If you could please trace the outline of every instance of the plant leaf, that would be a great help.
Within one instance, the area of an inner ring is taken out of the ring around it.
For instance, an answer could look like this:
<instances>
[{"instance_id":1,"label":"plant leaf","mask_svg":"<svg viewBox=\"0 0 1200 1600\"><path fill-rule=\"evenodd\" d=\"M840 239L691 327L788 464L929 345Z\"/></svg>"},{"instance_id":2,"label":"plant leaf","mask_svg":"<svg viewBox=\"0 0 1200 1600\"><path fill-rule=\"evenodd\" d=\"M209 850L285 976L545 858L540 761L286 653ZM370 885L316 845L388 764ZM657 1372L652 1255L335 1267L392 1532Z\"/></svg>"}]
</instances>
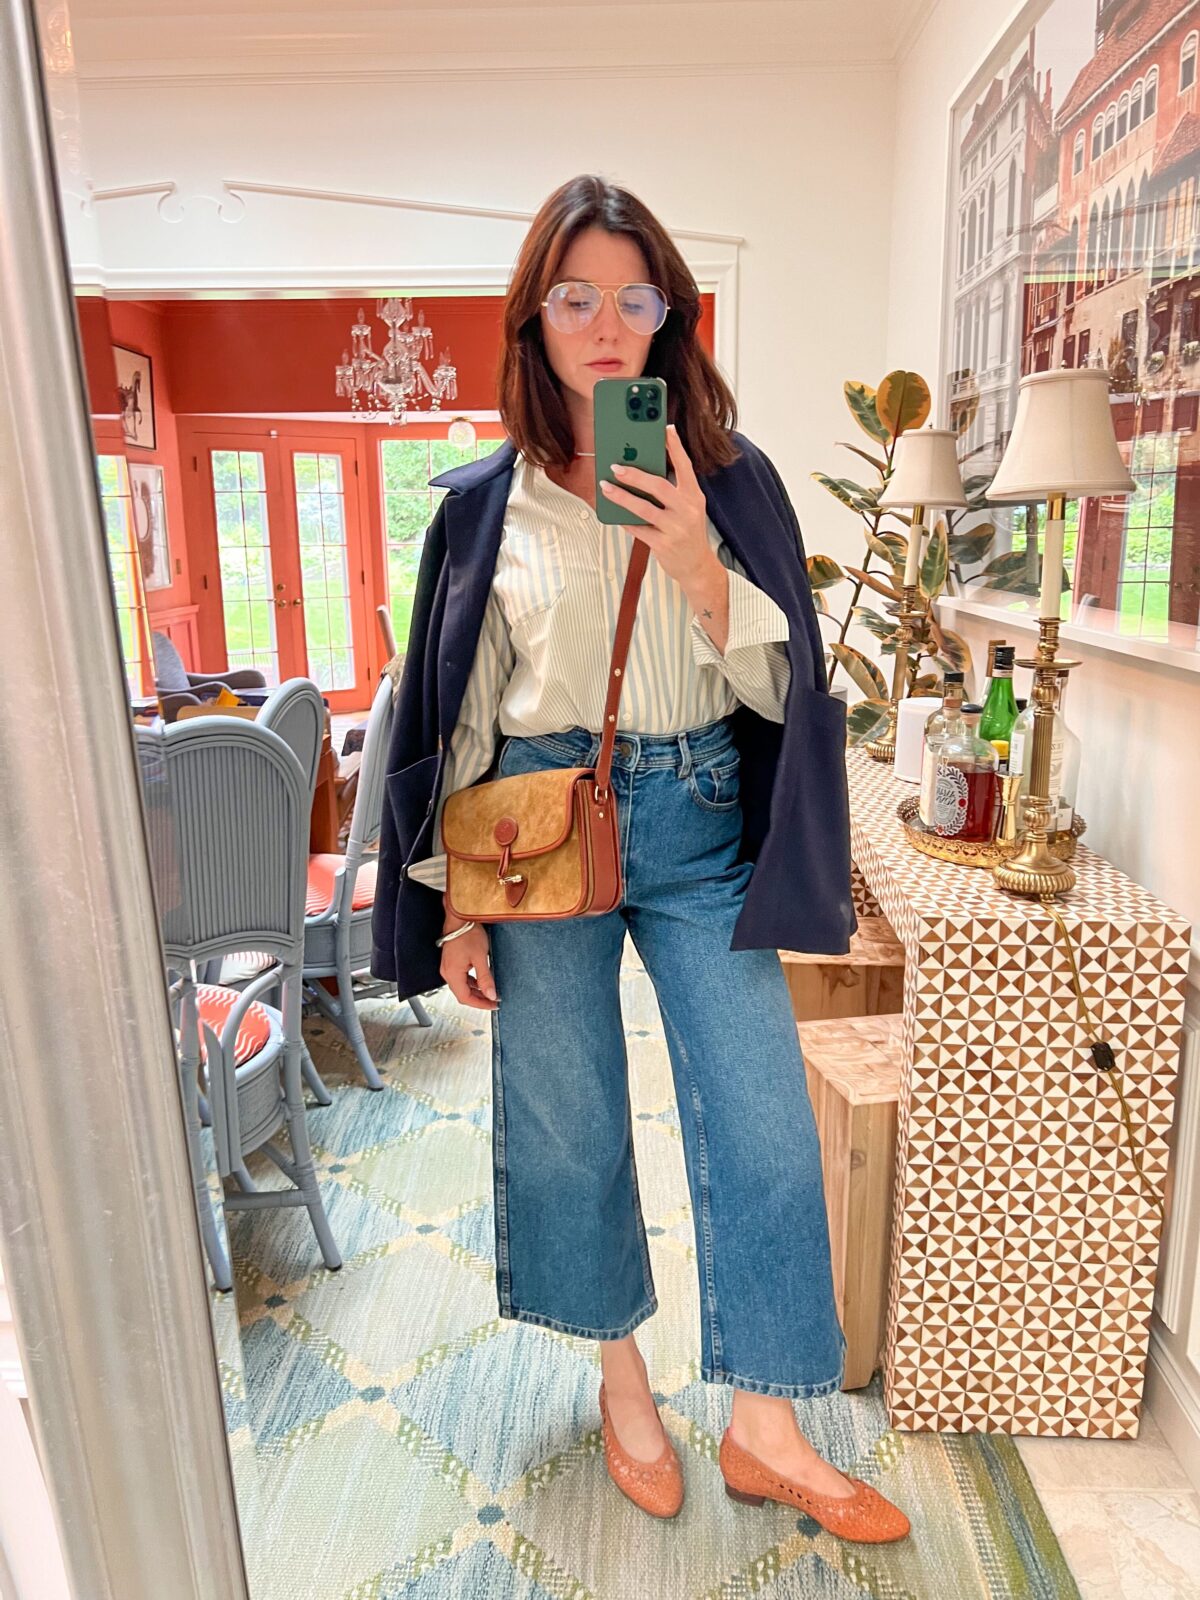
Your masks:
<instances>
[{"instance_id":1,"label":"plant leaf","mask_svg":"<svg viewBox=\"0 0 1200 1600\"><path fill-rule=\"evenodd\" d=\"M864 627L876 638L882 641L895 643L900 630L871 608L863 605L856 605L852 610L851 614L855 621Z\"/></svg>"},{"instance_id":2,"label":"plant leaf","mask_svg":"<svg viewBox=\"0 0 1200 1600\"><path fill-rule=\"evenodd\" d=\"M908 541L905 536L892 532L874 534L867 530L865 535L867 544L871 551L887 561L893 569L894 579L897 588L902 586L903 574L907 555Z\"/></svg>"},{"instance_id":3,"label":"plant leaf","mask_svg":"<svg viewBox=\"0 0 1200 1600\"><path fill-rule=\"evenodd\" d=\"M985 569L971 579L1002 592L1032 595L1040 592L1040 581L1036 573L1030 576L1026 551L1010 551L993 558Z\"/></svg>"},{"instance_id":4,"label":"plant leaf","mask_svg":"<svg viewBox=\"0 0 1200 1600\"><path fill-rule=\"evenodd\" d=\"M994 524L986 523L977 526L964 533L952 536L949 542L949 555L952 562L961 565L973 565L981 561L990 549L996 537L996 529Z\"/></svg>"},{"instance_id":5,"label":"plant leaf","mask_svg":"<svg viewBox=\"0 0 1200 1600\"><path fill-rule=\"evenodd\" d=\"M887 686L878 668L859 650L834 640L830 646L831 652L857 686L869 697L887 698Z\"/></svg>"},{"instance_id":6,"label":"plant leaf","mask_svg":"<svg viewBox=\"0 0 1200 1600\"><path fill-rule=\"evenodd\" d=\"M935 599L945 586L949 566L948 547L948 534L944 521L939 520L929 539L920 567L919 584L921 592L930 600Z\"/></svg>"},{"instance_id":7,"label":"plant leaf","mask_svg":"<svg viewBox=\"0 0 1200 1600\"><path fill-rule=\"evenodd\" d=\"M881 474L886 474L888 470L887 463L882 459L861 448L846 441L836 441L843 447L851 451L878 469Z\"/></svg>"},{"instance_id":8,"label":"plant leaf","mask_svg":"<svg viewBox=\"0 0 1200 1600\"><path fill-rule=\"evenodd\" d=\"M815 554L807 559L807 569L810 586L815 590L831 587L841 581L845 575L840 565L830 557L820 554Z\"/></svg>"},{"instance_id":9,"label":"plant leaf","mask_svg":"<svg viewBox=\"0 0 1200 1600\"><path fill-rule=\"evenodd\" d=\"M960 670L969 675L973 669L973 659L969 645L962 635L950 629L940 628L940 656L949 660L952 670Z\"/></svg>"},{"instance_id":10,"label":"plant leaf","mask_svg":"<svg viewBox=\"0 0 1200 1600\"><path fill-rule=\"evenodd\" d=\"M861 514L867 509L867 502L864 497L879 491L868 491L852 480L835 478L823 473L814 471L811 476L831 493L843 504Z\"/></svg>"},{"instance_id":11,"label":"plant leaf","mask_svg":"<svg viewBox=\"0 0 1200 1600\"><path fill-rule=\"evenodd\" d=\"M963 493L971 508L986 503L986 492L992 481L992 475L984 474L982 475L973 475L965 479L963 485Z\"/></svg>"},{"instance_id":12,"label":"plant leaf","mask_svg":"<svg viewBox=\"0 0 1200 1600\"><path fill-rule=\"evenodd\" d=\"M889 702L871 696L856 703L847 713L847 743L853 746L863 743L885 728L888 720Z\"/></svg>"},{"instance_id":13,"label":"plant leaf","mask_svg":"<svg viewBox=\"0 0 1200 1600\"><path fill-rule=\"evenodd\" d=\"M886 583L875 575L858 568L845 566L845 573L880 594L891 600L898 601L902 598L901 593L894 587Z\"/></svg>"},{"instance_id":14,"label":"plant leaf","mask_svg":"<svg viewBox=\"0 0 1200 1600\"><path fill-rule=\"evenodd\" d=\"M929 416L932 400L928 385L919 374L896 368L883 379L876 393L876 410L881 421L895 437L907 429L920 428Z\"/></svg>"},{"instance_id":15,"label":"plant leaf","mask_svg":"<svg viewBox=\"0 0 1200 1600\"><path fill-rule=\"evenodd\" d=\"M891 439L890 431L881 423L876 407L876 389L855 380L848 380L844 385L843 392L850 411L864 432L874 439L885 444Z\"/></svg>"},{"instance_id":16,"label":"plant leaf","mask_svg":"<svg viewBox=\"0 0 1200 1600\"><path fill-rule=\"evenodd\" d=\"M815 610L820 615L832 616L824 595L817 590L813 590L812 594L812 598Z\"/></svg>"}]
</instances>

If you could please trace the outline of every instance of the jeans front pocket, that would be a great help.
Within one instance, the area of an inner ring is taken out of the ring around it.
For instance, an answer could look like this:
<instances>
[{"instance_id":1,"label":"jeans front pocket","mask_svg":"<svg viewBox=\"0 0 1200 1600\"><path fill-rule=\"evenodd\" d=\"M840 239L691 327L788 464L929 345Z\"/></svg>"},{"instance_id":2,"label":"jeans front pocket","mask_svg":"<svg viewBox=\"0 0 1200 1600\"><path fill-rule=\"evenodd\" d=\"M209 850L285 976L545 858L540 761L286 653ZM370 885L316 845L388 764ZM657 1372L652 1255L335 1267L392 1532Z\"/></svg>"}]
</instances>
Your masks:
<instances>
[{"instance_id":1,"label":"jeans front pocket","mask_svg":"<svg viewBox=\"0 0 1200 1600\"><path fill-rule=\"evenodd\" d=\"M734 745L693 761L686 778L689 795L697 806L704 810L722 812L731 810L738 805L740 796L740 755Z\"/></svg>"}]
</instances>

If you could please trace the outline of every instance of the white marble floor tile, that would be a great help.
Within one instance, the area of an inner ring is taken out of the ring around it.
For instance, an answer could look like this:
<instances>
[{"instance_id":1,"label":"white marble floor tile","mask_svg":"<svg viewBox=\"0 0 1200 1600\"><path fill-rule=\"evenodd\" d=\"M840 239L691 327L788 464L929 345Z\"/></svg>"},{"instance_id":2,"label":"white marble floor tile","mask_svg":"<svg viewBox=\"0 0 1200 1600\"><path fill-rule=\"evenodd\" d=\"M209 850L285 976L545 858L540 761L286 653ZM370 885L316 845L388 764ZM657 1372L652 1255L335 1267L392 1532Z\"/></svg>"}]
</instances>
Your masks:
<instances>
[{"instance_id":1,"label":"white marble floor tile","mask_svg":"<svg viewBox=\"0 0 1200 1600\"><path fill-rule=\"evenodd\" d=\"M1194 1495L1118 1489L1106 1492L1086 1490L1039 1490L1039 1494L1084 1600L1196 1600L1200 1592L1200 1498Z\"/></svg>"},{"instance_id":2,"label":"white marble floor tile","mask_svg":"<svg viewBox=\"0 0 1200 1600\"><path fill-rule=\"evenodd\" d=\"M1145 1490L1187 1495L1194 1489L1149 1410L1143 1409L1138 1438L1130 1440L1034 1437L1018 1437L1015 1442L1039 1495L1049 1490ZM1196 1593L1200 1596L1200 1577L1198 1573Z\"/></svg>"}]
</instances>

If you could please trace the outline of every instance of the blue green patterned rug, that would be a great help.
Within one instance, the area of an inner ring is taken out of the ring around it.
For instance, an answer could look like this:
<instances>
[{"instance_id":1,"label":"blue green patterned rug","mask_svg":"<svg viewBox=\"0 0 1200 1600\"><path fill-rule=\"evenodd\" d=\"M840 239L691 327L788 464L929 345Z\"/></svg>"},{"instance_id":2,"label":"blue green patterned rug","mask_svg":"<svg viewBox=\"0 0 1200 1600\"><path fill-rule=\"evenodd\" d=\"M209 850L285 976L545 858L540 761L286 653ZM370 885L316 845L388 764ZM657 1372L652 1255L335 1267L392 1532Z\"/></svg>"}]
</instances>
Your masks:
<instances>
[{"instance_id":1,"label":"blue green patterned rug","mask_svg":"<svg viewBox=\"0 0 1200 1600\"><path fill-rule=\"evenodd\" d=\"M878 1373L868 1389L795 1402L801 1426L824 1456L873 1483L911 1517L911 1538L890 1546L852 1545L785 1507L741 1507L726 1498L715 1458L732 1391L698 1381L699 1332L693 1232L669 1064L652 987L628 940L622 974L639 1179L661 1309L638 1333L664 1421L684 1460L688 1499L678 1520L662 1524L641 1514L607 1481L600 1442L596 1344L498 1319L494 1294L490 1146L490 1033L488 1016L460 1007L444 988L426 1001L434 1026L419 1028L407 1007L377 1000L362 1006L367 1035L388 1087L368 1093L340 1036L325 1023L305 1027L334 1104L308 1112L328 1214L347 1263L339 1274L324 1271L303 1210L233 1214L231 1226L245 1381L234 1349L224 1351L223 1369L254 1600L736 1600L755 1594L770 1600L1071 1600L1079 1594L1013 1441L1002 1436L894 1432L886 1420ZM251 1159L255 1179L274 1181L270 1163Z\"/></svg>"}]
</instances>

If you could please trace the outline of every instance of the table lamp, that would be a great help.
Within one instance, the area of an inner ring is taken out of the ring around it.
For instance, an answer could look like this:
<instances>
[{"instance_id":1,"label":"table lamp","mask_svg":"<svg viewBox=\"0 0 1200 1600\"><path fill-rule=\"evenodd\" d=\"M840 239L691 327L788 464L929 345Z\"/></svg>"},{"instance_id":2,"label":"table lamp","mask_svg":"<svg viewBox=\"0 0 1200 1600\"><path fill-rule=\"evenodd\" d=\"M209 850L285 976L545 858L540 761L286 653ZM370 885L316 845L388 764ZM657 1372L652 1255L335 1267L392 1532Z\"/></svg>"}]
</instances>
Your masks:
<instances>
[{"instance_id":1,"label":"table lamp","mask_svg":"<svg viewBox=\"0 0 1200 1600\"><path fill-rule=\"evenodd\" d=\"M887 727L880 737L866 742L865 749L877 761L894 762L898 705L906 695L911 644L920 648L928 638L929 602L919 594L919 573L924 554L925 516L926 507L961 508L967 505L956 455L956 434L953 430L928 427L901 433L895 443L892 473L876 504L882 510L911 509L912 515L904 576L894 674Z\"/></svg>"},{"instance_id":2,"label":"table lamp","mask_svg":"<svg viewBox=\"0 0 1200 1600\"><path fill-rule=\"evenodd\" d=\"M1047 513L1039 607L1039 636L1036 656L1017 663L1034 671L1034 724L1030 778L1024 822L1015 854L992 870L997 883L1012 893L1033 896L1064 894L1075 885L1075 872L1048 851L1051 817L1050 777L1055 675L1081 664L1058 657L1066 500L1085 496L1129 493L1138 487L1120 457L1109 400L1109 372L1101 368L1047 370L1021 378L1012 433L987 495L989 502L1027 503L1046 499Z\"/></svg>"}]
</instances>

